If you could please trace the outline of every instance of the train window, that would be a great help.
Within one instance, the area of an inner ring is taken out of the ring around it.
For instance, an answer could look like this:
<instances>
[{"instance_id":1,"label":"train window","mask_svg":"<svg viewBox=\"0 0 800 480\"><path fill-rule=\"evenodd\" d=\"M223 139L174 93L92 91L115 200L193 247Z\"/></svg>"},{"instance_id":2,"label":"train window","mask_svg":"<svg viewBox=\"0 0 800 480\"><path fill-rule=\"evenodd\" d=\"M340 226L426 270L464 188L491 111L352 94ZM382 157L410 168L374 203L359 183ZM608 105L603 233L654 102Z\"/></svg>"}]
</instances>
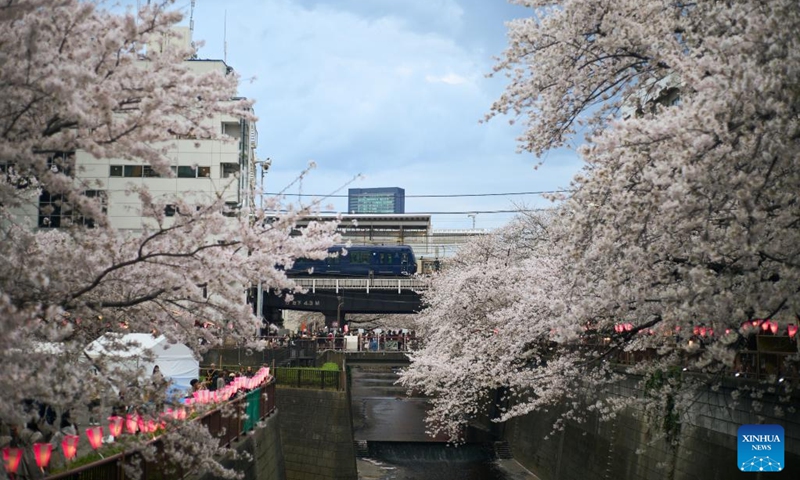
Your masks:
<instances>
[{"instance_id":1,"label":"train window","mask_svg":"<svg viewBox=\"0 0 800 480\"><path fill-rule=\"evenodd\" d=\"M331 254L327 257L326 261L328 265L339 265L340 263L340 255L338 252Z\"/></svg>"},{"instance_id":2,"label":"train window","mask_svg":"<svg viewBox=\"0 0 800 480\"><path fill-rule=\"evenodd\" d=\"M370 264L370 257L369 252L355 252L351 251L349 255L351 264Z\"/></svg>"},{"instance_id":3,"label":"train window","mask_svg":"<svg viewBox=\"0 0 800 480\"><path fill-rule=\"evenodd\" d=\"M407 253L403 253L401 256L401 263L405 264L408 263L408 255Z\"/></svg>"}]
</instances>

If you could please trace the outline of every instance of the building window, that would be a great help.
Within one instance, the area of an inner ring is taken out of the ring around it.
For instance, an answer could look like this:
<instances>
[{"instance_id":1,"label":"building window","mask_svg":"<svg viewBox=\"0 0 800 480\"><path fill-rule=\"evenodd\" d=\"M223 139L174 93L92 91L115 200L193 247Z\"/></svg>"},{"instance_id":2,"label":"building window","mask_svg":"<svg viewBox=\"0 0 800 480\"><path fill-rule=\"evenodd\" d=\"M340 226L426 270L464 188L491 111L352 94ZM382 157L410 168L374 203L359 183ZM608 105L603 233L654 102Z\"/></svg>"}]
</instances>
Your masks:
<instances>
[{"instance_id":1,"label":"building window","mask_svg":"<svg viewBox=\"0 0 800 480\"><path fill-rule=\"evenodd\" d=\"M38 226L41 228L59 228L68 227L74 225L80 225L92 228L95 226L95 219L82 216L78 210L74 210L61 194L53 195L46 191L43 191L40 196L39 203L39 209ZM106 190L87 190L82 194L89 198L98 199L101 205L101 210L103 214L107 213L108 198Z\"/></svg>"},{"instance_id":2,"label":"building window","mask_svg":"<svg viewBox=\"0 0 800 480\"><path fill-rule=\"evenodd\" d=\"M148 165L110 165L110 177L149 178L166 178L166 176L159 175L157 171ZM175 172L175 167L170 167L173 173Z\"/></svg>"},{"instance_id":3,"label":"building window","mask_svg":"<svg viewBox=\"0 0 800 480\"><path fill-rule=\"evenodd\" d=\"M97 199L101 205L101 209L103 214L107 214L108 197L106 190L88 190L84 192L85 196L89 198ZM95 228L95 219L81 216L77 216L77 222L79 225L83 225L89 228Z\"/></svg>"},{"instance_id":4,"label":"building window","mask_svg":"<svg viewBox=\"0 0 800 480\"><path fill-rule=\"evenodd\" d=\"M62 213L70 211L64 201L61 194L52 195L46 191L42 191L39 200L39 207L38 226L41 228L60 228L62 225Z\"/></svg>"},{"instance_id":5,"label":"building window","mask_svg":"<svg viewBox=\"0 0 800 480\"><path fill-rule=\"evenodd\" d=\"M236 175L240 172L239 164L235 163L221 163L221 178L228 178Z\"/></svg>"},{"instance_id":6,"label":"building window","mask_svg":"<svg viewBox=\"0 0 800 480\"><path fill-rule=\"evenodd\" d=\"M160 177L160 175L150 166L148 165L143 167L143 176L146 177Z\"/></svg>"},{"instance_id":7,"label":"building window","mask_svg":"<svg viewBox=\"0 0 800 480\"><path fill-rule=\"evenodd\" d=\"M211 167L205 166L198 167L190 166L177 166L177 178L207 178L211 176Z\"/></svg>"},{"instance_id":8,"label":"building window","mask_svg":"<svg viewBox=\"0 0 800 480\"><path fill-rule=\"evenodd\" d=\"M124 165L124 177L136 177L141 178L143 175L143 166L139 165Z\"/></svg>"},{"instance_id":9,"label":"building window","mask_svg":"<svg viewBox=\"0 0 800 480\"><path fill-rule=\"evenodd\" d=\"M197 174L195 168L191 166L179 166L177 170L177 176L180 178L196 178Z\"/></svg>"}]
</instances>

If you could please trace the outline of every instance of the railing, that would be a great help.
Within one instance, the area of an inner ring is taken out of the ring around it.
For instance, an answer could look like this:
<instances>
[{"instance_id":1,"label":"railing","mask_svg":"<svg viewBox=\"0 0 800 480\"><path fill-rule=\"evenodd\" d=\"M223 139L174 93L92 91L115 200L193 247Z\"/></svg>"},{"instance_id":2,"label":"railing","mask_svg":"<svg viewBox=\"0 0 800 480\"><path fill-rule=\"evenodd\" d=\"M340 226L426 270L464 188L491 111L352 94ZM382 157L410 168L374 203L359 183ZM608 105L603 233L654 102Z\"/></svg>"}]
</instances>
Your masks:
<instances>
[{"instance_id":1,"label":"railing","mask_svg":"<svg viewBox=\"0 0 800 480\"><path fill-rule=\"evenodd\" d=\"M315 278L293 277L292 280L298 285L308 290L312 293L316 293L316 290L334 290L338 293L341 290L363 290L368 293L372 290L395 290L399 293L403 290L411 290L418 291L427 289L429 281L419 278L338 278L319 277Z\"/></svg>"},{"instance_id":2,"label":"railing","mask_svg":"<svg viewBox=\"0 0 800 480\"><path fill-rule=\"evenodd\" d=\"M341 389L340 377L341 379L341 372L336 370L326 370L311 368L276 368L274 371L278 386L287 386L301 388L332 389L337 390Z\"/></svg>"},{"instance_id":3,"label":"railing","mask_svg":"<svg viewBox=\"0 0 800 480\"><path fill-rule=\"evenodd\" d=\"M257 421L272 414L275 409L275 388L276 382L274 378L267 383L245 395L237 397L195 419L205 425L213 436L219 437L219 445L225 447L255 427ZM156 438L151 443L156 449L156 460L148 461L138 451L119 453L86 465L46 477L45 480L123 480L130 477L125 476L125 465L137 464L141 470L143 479L181 479L187 474L170 462L163 452L164 446L160 438ZM231 414L226 411L224 415L222 409L233 409ZM249 417L242 417L245 412Z\"/></svg>"},{"instance_id":4,"label":"railing","mask_svg":"<svg viewBox=\"0 0 800 480\"><path fill-rule=\"evenodd\" d=\"M787 340L783 343L789 346L789 351L771 348L767 345L760 345L755 349L744 349L737 351L733 367L728 373L732 376L760 380L770 378L800 380L800 372L796 358L797 353L795 344L791 343L789 337L770 336L766 339ZM607 343L577 343L563 346L568 349L589 352L593 351L599 354L607 354L605 358L610 362L623 366L629 366L663 357L663 352L659 353L661 349L651 348L630 351L614 350L609 352L611 345ZM691 361L706 348L702 344L695 354L685 354L684 366L691 370ZM673 348L679 348L676 344Z\"/></svg>"}]
</instances>

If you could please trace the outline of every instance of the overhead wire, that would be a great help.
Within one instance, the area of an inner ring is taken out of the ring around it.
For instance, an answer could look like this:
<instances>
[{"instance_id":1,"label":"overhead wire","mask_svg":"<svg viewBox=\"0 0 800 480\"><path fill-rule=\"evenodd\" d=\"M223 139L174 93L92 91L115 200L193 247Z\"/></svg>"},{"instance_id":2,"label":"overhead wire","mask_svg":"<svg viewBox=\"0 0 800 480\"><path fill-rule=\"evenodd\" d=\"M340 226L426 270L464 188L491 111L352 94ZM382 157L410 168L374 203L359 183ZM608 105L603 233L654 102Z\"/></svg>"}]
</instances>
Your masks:
<instances>
[{"instance_id":1,"label":"overhead wire","mask_svg":"<svg viewBox=\"0 0 800 480\"><path fill-rule=\"evenodd\" d=\"M571 190L551 190L547 191L508 192L494 193L459 194L431 194L409 195L404 195L404 198L450 198L473 197L508 196L535 195L541 195L563 193L569 193ZM351 195L337 194L292 194L284 192L265 192L264 195L283 195L295 197L313 197L336 198L349 198Z\"/></svg>"}]
</instances>

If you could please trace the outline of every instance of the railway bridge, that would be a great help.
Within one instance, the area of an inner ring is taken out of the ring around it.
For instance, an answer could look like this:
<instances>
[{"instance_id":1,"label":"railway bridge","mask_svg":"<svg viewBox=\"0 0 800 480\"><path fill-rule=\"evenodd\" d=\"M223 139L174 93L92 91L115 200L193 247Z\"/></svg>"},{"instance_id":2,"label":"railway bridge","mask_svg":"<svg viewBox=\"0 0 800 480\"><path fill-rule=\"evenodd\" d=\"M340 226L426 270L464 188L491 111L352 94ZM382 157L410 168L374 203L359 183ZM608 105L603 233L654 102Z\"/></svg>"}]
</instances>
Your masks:
<instances>
[{"instance_id":1,"label":"railway bridge","mask_svg":"<svg viewBox=\"0 0 800 480\"><path fill-rule=\"evenodd\" d=\"M263 291L261 310L266 322L279 323L280 309L321 312L325 317L325 322L327 327L338 327L344 324L347 314L409 314L418 312L421 308L420 292L427 288L427 282L424 277L392 278L366 278L303 276L292 279L304 289L305 293L293 293L291 300L287 300L287 292L269 290Z\"/></svg>"}]
</instances>

